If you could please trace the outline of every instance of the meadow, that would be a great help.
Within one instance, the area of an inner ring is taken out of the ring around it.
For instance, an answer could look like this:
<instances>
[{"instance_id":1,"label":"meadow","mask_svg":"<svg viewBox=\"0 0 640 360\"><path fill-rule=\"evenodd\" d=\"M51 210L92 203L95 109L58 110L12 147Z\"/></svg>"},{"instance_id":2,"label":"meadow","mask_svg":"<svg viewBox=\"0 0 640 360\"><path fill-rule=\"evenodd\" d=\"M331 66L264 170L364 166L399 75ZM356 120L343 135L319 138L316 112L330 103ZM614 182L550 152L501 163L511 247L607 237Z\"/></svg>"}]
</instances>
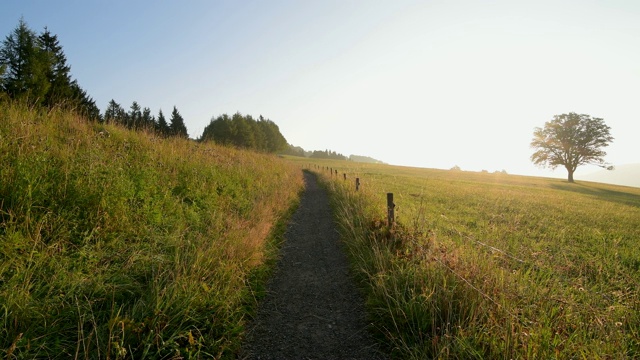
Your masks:
<instances>
[{"instance_id":1,"label":"meadow","mask_svg":"<svg viewBox=\"0 0 640 360\"><path fill-rule=\"evenodd\" d=\"M586 182L568 183L564 180L500 174L413 168L291 158L296 162L320 174L331 195L343 238L353 263L354 271L363 289L377 336L386 343L394 358L479 359L628 359L640 357L640 189ZM397 224L390 228L386 222L386 192L394 192ZM355 176L361 180L359 191L355 192Z\"/></svg>"},{"instance_id":2,"label":"meadow","mask_svg":"<svg viewBox=\"0 0 640 360\"><path fill-rule=\"evenodd\" d=\"M297 202L304 183L300 167L273 156L175 138L164 138L150 132L134 132L117 126L91 122L66 111L34 109L9 102L0 103L0 357L10 359L53 358L97 359L150 358L233 358L239 347L247 320L264 290L264 283L274 263L286 220Z\"/></svg>"},{"instance_id":3,"label":"meadow","mask_svg":"<svg viewBox=\"0 0 640 360\"><path fill-rule=\"evenodd\" d=\"M43 358L109 359L140 358L235 358L248 320L264 291L264 284L276 260L283 229L303 187L301 167L317 172L331 194L334 211L356 277L365 295L375 333L394 358L481 359L628 359L640 357L640 221L640 189L592 183L488 173L424 169L274 156L142 132L86 120L66 111L36 109L0 101L0 356L8 359ZM386 192L395 193L397 223L392 227L386 225ZM355 192L354 178L360 178L361 187ZM339 172L329 176L328 168Z\"/></svg>"}]
</instances>

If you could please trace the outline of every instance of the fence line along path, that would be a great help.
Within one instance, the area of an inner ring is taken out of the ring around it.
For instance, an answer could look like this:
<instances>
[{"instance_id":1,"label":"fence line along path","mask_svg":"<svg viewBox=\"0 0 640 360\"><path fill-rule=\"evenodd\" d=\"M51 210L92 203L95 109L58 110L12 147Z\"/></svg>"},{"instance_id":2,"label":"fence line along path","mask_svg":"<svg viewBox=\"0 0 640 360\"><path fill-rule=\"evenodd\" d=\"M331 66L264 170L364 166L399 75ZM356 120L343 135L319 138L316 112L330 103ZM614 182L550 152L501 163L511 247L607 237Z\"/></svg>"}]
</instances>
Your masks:
<instances>
[{"instance_id":1,"label":"fence line along path","mask_svg":"<svg viewBox=\"0 0 640 360\"><path fill-rule=\"evenodd\" d=\"M277 270L267 286L268 294L259 306L256 318L250 326L240 357L242 359L381 359L386 357L378 352L376 344L368 333L363 299L350 276L347 259L341 248L325 189L318 186L315 175L305 172L306 189L287 229Z\"/></svg>"}]
</instances>

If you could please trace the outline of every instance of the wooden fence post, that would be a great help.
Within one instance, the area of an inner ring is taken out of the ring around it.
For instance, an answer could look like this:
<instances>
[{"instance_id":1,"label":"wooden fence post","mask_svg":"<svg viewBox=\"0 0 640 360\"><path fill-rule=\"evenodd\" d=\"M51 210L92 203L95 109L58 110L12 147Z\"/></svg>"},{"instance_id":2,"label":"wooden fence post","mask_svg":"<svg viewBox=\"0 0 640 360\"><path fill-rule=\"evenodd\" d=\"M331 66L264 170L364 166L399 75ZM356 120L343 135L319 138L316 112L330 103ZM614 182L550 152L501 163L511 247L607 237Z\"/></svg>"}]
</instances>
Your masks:
<instances>
[{"instance_id":1,"label":"wooden fence post","mask_svg":"<svg viewBox=\"0 0 640 360\"><path fill-rule=\"evenodd\" d=\"M394 210L395 206L393 199L393 193L387 193L387 202L388 222L388 226L392 228L395 222L395 214Z\"/></svg>"},{"instance_id":2,"label":"wooden fence post","mask_svg":"<svg viewBox=\"0 0 640 360\"><path fill-rule=\"evenodd\" d=\"M356 187L356 191L358 191L360 186L360 179L358 178L357 177L355 181Z\"/></svg>"},{"instance_id":3,"label":"wooden fence post","mask_svg":"<svg viewBox=\"0 0 640 360\"><path fill-rule=\"evenodd\" d=\"M347 178L347 177L346 173L343 173L343 177L345 181Z\"/></svg>"}]
</instances>

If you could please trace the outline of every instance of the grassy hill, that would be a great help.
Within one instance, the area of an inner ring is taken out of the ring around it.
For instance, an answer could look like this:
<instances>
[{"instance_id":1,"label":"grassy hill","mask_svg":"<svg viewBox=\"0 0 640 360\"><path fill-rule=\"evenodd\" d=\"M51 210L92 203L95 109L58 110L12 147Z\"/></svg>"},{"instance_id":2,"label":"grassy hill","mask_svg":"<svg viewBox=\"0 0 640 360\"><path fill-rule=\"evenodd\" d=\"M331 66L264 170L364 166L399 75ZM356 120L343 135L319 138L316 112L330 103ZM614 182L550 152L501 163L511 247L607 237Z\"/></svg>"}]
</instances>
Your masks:
<instances>
[{"instance_id":1,"label":"grassy hill","mask_svg":"<svg viewBox=\"0 0 640 360\"><path fill-rule=\"evenodd\" d=\"M373 324L393 355L400 358L640 358L640 274L640 189L610 185L508 175L423 169L312 159L287 159L178 139L164 139L151 134L86 121L69 113L31 109L0 102L0 356L7 358L234 358L246 323L275 255L278 227L296 202L302 186L301 165L320 173L331 194L342 235L365 293ZM386 192L395 193L397 224L392 229L386 226ZM360 178L360 190L355 192L355 177Z\"/></svg>"},{"instance_id":2,"label":"grassy hill","mask_svg":"<svg viewBox=\"0 0 640 360\"><path fill-rule=\"evenodd\" d=\"M164 139L151 134L90 122L66 112L35 110L4 102L0 106L0 358L132 358L231 357L238 346L246 316L254 305L260 277L274 253L274 227L296 202L303 183L300 168L276 157L178 139Z\"/></svg>"},{"instance_id":3,"label":"grassy hill","mask_svg":"<svg viewBox=\"0 0 640 360\"><path fill-rule=\"evenodd\" d=\"M585 182L568 183L564 180L496 174L438 170L306 160L308 166L322 175L332 193L343 236L366 293L372 321L397 358L482 359L539 359L560 358L619 359L640 358L640 189ZM393 192L398 224L390 230L386 225L386 192ZM360 178L360 191L355 191L354 180ZM327 167L335 172L330 177Z\"/></svg>"}]
</instances>

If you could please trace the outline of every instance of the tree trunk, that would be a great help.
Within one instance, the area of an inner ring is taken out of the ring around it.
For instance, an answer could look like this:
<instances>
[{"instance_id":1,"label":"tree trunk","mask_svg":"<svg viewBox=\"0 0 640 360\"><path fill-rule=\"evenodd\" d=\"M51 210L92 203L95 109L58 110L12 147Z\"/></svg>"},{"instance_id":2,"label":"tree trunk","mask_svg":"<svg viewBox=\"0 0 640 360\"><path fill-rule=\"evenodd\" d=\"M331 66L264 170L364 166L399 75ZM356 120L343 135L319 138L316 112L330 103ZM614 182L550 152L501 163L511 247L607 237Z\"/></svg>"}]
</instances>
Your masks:
<instances>
[{"instance_id":1,"label":"tree trunk","mask_svg":"<svg viewBox=\"0 0 640 360\"><path fill-rule=\"evenodd\" d=\"M569 169L568 172L568 182L570 183L574 183L574 171Z\"/></svg>"}]
</instances>

